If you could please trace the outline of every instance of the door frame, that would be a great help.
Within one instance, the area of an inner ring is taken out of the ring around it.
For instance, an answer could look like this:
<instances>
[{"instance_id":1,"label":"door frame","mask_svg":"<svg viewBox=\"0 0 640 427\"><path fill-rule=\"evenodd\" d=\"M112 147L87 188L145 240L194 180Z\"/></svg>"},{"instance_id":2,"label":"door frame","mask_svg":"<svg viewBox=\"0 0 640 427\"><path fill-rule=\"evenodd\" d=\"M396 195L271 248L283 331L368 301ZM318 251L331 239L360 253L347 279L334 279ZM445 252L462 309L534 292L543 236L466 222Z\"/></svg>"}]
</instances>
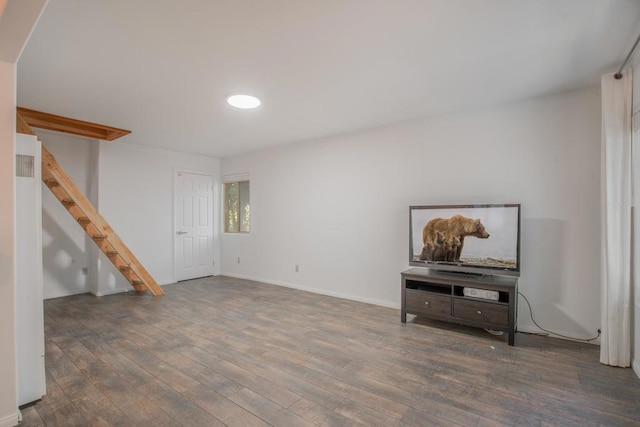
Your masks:
<instances>
[{"instance_id":1,"label":"door frame","mask_svg":"<svg viewBox=\"0 0 640 427\"><path fill-rule=\"evenodd\" d=\"M177 244L176 225L177 215L176 210L178 207L176 203L177 191L177 173L183 173L194 174L207 176L212 178L213 187L212 192L212 205L213 246L213 275L216 276L220 274L220 262L221 216L221 178L213 172L186 168L173 168L173 174L172 179L173 183L172 202L173 206L172 215L172 226L173 258L173 282L177 284Z\"/></svg>"}]
</instances>

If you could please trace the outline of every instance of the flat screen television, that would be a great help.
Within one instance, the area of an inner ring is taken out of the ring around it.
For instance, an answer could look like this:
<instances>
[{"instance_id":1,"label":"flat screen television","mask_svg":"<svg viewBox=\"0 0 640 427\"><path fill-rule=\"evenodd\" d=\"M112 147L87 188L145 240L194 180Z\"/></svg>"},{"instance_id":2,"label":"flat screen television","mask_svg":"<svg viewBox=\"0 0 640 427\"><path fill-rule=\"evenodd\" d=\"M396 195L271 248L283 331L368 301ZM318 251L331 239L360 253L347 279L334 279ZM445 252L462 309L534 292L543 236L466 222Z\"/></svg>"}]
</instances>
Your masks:
<instances>
[{"instance_id":1,"label":"flat screen television","mask_svg":"<svg viewBox=\"0 0 640 427\"><path fill-rule=\"evenodd\" d=\"M410 265L460 273L506 275L520 276L520 204L476 204L474 205L444 205L410 206Z\"/></svg>"}]
</instances>

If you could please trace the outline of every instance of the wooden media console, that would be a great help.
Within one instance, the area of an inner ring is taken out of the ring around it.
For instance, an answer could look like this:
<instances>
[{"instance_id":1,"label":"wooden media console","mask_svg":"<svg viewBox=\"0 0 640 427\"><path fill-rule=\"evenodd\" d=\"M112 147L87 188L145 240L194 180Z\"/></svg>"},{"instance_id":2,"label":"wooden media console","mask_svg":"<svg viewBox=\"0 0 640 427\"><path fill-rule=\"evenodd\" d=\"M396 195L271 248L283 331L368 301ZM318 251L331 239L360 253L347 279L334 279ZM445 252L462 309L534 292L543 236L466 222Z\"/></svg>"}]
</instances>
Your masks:
<instances>
[{"instance_id":1,"label":"wooden media console","mask_svg":"<svg viewBox=\"0 0 640 427\"><path fill-rule=\"evenodd\" d=\"M493 330L502 331L508 334L508 344L514 346L516 322L517 277L492 275L486 275L478 276L446 272L423 268L412 268L401 273L402 278L401 301L401 322L406 323L406 315L410 314L477 327ZM469 296L464 293L464 288L470 288L477 290L497 292L498 300L493 300Z\"/></svg>"}]
</instances>

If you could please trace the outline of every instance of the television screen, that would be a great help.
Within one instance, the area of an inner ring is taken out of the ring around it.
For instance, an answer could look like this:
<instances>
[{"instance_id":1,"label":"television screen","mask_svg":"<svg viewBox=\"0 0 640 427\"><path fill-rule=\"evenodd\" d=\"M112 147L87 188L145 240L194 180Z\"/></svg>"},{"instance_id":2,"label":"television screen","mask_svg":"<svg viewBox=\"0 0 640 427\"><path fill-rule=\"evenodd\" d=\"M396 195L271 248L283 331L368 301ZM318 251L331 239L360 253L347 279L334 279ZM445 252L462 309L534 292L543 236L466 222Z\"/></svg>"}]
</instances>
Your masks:
<instances>
[{"instance_id":1,"label":"television screen","mask_svg":"<svg viewBox=\"0 0 640 427\"><path fill-rule=\"evenodd\" d=\"M519 275L520 267L520 204L487 204L483 205L454 205L410 206L410 265L467 273Z\"/></svg>"}]
</instances>

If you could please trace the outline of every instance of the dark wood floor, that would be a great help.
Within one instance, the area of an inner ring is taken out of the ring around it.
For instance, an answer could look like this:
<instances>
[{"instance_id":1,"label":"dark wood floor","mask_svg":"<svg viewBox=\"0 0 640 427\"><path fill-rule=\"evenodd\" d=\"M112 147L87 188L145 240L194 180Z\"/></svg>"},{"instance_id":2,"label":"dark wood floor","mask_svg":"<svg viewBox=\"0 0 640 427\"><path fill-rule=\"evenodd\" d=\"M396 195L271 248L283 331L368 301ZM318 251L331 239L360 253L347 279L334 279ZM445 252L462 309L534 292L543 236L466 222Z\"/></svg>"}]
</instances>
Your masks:
<instances>
[{"instance_id":1,"label":"dark wood floor","mask_svg":"<svg viewBox=\"0 0 640 427\"><path fill-rule=\"evenodd\" d=\"M481 330L418 319L401 324L400 311L232 278L218 276L165 286L165 297L155 297L130 293L97 298L87 294L45 301L47 394L40 403L23 410L23 425L70 426L78 425L201 426L304 426L308 425L459 426L553 426L640 425L640 381L631 370L600 366L597 346L521 334L516 335L516 347L508 347L505 337L495 337Z\"/></svg>"}]
</instances>

